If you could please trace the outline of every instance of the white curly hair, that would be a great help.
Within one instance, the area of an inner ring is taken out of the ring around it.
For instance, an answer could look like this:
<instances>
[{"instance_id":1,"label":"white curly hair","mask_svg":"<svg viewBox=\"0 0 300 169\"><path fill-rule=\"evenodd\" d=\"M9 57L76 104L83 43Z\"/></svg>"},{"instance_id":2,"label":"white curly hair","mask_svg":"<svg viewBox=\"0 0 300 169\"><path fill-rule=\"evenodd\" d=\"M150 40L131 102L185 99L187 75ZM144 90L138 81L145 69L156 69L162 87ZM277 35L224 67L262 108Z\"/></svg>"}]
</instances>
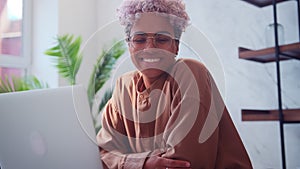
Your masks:
<instances>
[{"instance_id":1,"label":"white curly hair","mask_svg":"<svg viewBox=\"0 0 300 169\"><path fill-rule=\"evenodd\" d=\"M175 36L178 40L179 39L182 33L189 24L190 19L185 9L185 5L183 1L184 0L123 0L123 2L119 8L117 10L117 15L119 19L121 25L125 26L125 32L128 37L130 36L130 31L134 23L141 13L154 12L167 16L169 18L170 22L174 28Z\"/></svg>"}]
</instances>

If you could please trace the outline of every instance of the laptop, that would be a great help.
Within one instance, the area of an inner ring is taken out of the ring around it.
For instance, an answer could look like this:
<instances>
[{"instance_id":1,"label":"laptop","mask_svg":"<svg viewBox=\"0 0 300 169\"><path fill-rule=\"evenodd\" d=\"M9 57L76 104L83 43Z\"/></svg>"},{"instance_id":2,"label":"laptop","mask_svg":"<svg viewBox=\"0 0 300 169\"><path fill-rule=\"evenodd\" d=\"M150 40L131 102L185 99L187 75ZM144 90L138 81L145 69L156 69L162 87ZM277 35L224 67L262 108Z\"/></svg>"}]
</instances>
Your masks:
<instances>
[{"instance_id":1,"label":"laptop","mask_svg":"<svg viewBox=\"0 0 300 169\"><path fill-rule=\"evenodd\" d=\"M88 101L86 91L83 86L69 86L57 88L33 90L29 91L0 94L0 168L3 169L102 169L102 162L101 164L99 149L96 143L96 135L91 115Z\"/></svg>"}]
</instances>

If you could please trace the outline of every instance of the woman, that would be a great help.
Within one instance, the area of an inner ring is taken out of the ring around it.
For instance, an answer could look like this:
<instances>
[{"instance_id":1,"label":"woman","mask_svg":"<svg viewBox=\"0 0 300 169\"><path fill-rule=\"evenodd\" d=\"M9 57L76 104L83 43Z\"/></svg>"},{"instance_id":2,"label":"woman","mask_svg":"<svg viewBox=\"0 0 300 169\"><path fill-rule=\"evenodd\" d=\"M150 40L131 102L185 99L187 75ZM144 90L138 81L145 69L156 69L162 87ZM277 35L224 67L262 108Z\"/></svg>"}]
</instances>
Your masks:
<instances>
[{"instance_id":1,"label":"woman","mask_svg":"<svg viewBox=\"0 0 300 169\"><path fill-rule=\"evenodd\" d=\"M235 128L213 80L205 66L197 61L189 59L175 59L179 49L180 36L190 21L181 0L125 0L119 9L119 17L121 24L125 26L125 33L131 58L137 70L123 75L118 79L112 98L107 104L103 116L102 127L97 136L98 143L100 148L102 161L107 168L139 169L170 168L197 168L214 169L235 168L239 169L252 168L249 158L241 140Z\"/></svg>"}]
</instances>

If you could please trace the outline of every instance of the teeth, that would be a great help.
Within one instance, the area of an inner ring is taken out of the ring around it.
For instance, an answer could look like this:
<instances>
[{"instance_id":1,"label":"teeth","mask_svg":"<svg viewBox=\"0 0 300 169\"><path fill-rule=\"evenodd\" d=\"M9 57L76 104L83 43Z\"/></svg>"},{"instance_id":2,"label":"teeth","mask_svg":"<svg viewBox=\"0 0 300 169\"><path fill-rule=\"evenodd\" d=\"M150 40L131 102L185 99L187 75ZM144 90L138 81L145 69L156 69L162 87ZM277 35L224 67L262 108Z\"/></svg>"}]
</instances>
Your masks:
<instances>
[{"instance_id":1,"label":"teeth","mask_svg":"<svg viewBox=\"0 0 300 169\"><path fill-rule=\"evenodd\" d=\"M153 58L155 59L152 58L150 59L143 59L144 62L151 62L149 63L159 62L161 60L158 58Z\"/></svg>"}]
</instances>

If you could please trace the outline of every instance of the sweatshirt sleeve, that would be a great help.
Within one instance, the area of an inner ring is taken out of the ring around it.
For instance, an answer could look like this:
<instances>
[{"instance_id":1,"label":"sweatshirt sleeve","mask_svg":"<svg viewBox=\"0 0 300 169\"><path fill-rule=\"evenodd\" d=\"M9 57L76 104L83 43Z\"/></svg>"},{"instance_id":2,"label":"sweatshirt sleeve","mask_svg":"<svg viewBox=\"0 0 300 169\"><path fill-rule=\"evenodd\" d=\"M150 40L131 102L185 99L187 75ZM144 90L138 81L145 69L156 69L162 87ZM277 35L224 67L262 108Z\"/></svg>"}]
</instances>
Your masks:
<instances>
[{"instance_id":1,"label":"sweatshirt sleeve","mask_svg":"<svg viewBox=\"0 0 300 169\"><path fill-rule=\"evenodd\" d=\"M102 127L97 135L97 141L100 148L100 153L102 162L105 168L114 169L139 169L143 168L144 163L150 152L134 153L130 152L129 144L126 136L124 132L124 126L121 118L115 110L110 100L106 106L103 116Z\"/></svg>"},{"instance_id":2,"label":"sweatshirt sleeve","mask_svg":"<svg viewBox=\"0 0 300 169\"><path fill-rule=\"evenodd\" d=\"M164 137L166 140L166 151L163 157L177 159L186 160L190 162L192 168L223 169L251 169L252 167L247 153L236 129L224 104L218 89L209 73L202 64L185 62L189 67L193 74L193 77L189 76L191 72L180 71L173 77L178 77L178 87L175 92L172 104L172 114L168 122ZM179 69L183 71L187 69Z\"/></svg>"}]
</instances>

